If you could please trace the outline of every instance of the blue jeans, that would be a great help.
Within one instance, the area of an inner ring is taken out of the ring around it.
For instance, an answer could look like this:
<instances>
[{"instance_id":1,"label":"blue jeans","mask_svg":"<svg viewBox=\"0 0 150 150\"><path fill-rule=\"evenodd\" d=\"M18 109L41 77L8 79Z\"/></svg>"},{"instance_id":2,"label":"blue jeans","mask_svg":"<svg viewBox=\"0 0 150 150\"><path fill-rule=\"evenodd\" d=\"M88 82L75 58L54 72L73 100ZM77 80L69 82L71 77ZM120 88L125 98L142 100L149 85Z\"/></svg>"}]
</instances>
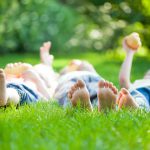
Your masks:
<instances>
[{"instance_id":1,"label":"blue jeans","mask_svg":"<svg viewBox=\"0 0 150 150\"><path fill-rule=\"evenodd\" d=\"M130 91L130 93L133 97L141 109L142 108L149 109L150 107L150 87L141 87Z\"/></svg>"},{"instance_id":2,"label":"blue jeans","mask_svg":"<svg viewBox=\"0 0 150 150\"><path fill-rule=\"evenodd\" d=\"M30 104L28 103L35 102L39 101L39 97L40 98L38 94L34 91L25 85L23 84L9 83L7 84L7 88L11 88L16 90L18 93L20 97L20 103L21 105L25 103Z\"/></svg>"}]
</instances>

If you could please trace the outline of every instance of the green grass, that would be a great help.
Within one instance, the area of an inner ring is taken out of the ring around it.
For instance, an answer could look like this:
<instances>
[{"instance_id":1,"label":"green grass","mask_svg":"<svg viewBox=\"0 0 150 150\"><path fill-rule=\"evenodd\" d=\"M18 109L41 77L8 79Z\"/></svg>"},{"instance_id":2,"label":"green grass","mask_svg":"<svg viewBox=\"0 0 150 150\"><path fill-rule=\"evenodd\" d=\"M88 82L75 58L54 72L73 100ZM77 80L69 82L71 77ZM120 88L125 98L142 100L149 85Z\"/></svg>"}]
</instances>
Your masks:
<instances>
[{"instance_id":1,"label":"green grass","mask_svg":"<svg viewBox=\"0 0 150 150\"><path fill-rule=\"evenodd\" d=\"M105 149L113 149L117 150L132 149L138 150L145 149L150 149L150 113L138 110L124 110L117 112L113 111L105 113L98 113L96 107L93 113L92 113L78 109L64 109L53 102L47 103L39 103L20 107L17 109L14 107L10 107L6 109L2 108L0 110L0 149L68 149ZM54 67L57 71L61 69L70 59L75 58L85 59L91 62L95 67L98 72L106 79L112 81L118 88L118 74L120 66L123 60L123 56L119 54L113 53L112 52L103 54L93 53L78 54L71 56L69 53L68 55L56 56L56 60L54 64ZM141 57L137 55L134 60L132 72L132 81L143 76L145 71L149 68L150 61L149 56L145 56ZM1 56L0 65L2 67L4 67L6 63L11 62L19 61L28 62L34 64L39 62L38 54L26 54L22 55L12 54L14 55Z\"/></svg>"}]
</instances>

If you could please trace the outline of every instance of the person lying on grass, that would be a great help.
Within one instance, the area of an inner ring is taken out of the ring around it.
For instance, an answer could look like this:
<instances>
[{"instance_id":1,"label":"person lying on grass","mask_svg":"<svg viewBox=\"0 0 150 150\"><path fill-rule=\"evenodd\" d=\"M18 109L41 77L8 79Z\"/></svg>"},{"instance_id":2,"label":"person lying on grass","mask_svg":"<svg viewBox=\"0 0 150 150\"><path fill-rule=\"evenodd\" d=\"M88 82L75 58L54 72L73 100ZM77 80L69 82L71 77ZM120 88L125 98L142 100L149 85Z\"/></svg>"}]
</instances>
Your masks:
<instances>
[{"instance_id":1,"label":"person lying on grass","mask_svg":"<svg viewBox=\"0 0 150 150\"><path fill-rule=\"evenodd\" d=\"M124 47L126 53L126 57L121 67L120 72L120 77L119 75L121 89L119 93L117 89L113 84L113 83L106 81L96 74L95 75L95 76L91 74L90 75L86 74L87 75L77 77L72 72L72 78L71 76L70 78L68 73L65 81L64 78L60 83L56 92L59 95L55 97L60 100L60 103L66 106L69 101L67 100L69 99L72 105L73 106L77 106L79 102L81 106L81 107L89 109L91 111L93 110L93 106L94 104L98 105L98 109L99 111L107 109L115 109L117 104L119 109L123 107L140 108L146 108L148 111L150 107L150 71L149 71L145 74L144 78L140 80L136 80L132 85L130 82L130 75L133 57L136 51L138 50L139 46L133 49L127 45L126 41L126 37L123 42L123 49ZM135 34L135 38L139 41L140 41L139 35ZM68 92L68 99L67 98L65 89L70 89ZM74 84L70 87L68 87L69 84ZM60 91L65 91L63 92Z\"/></svg>"},{"instance_id":2,"label":"person lying on grass","mask_svg":"<svg viewBox=\"0 0 150 150\"><path fill-rule=\"evenodd\" d=\"M7 64L7 65L4 70L0 68L0 106L9 105L10 103L17 104L21 104L25 103L36 102L40 100L48 101L52 98L56 87L58 78L63 75L76 70L88 70L92 72L95 72L94 67L93 69L92 65L85 61L76 60L72 60L61 72L60 75L53 70L52 65L53 59L53 55L48 54L51 47L51 43L46 41L40 49L40 55L41 63L34 66L31 65L26 63L13 63Z\"/></svg>"}]
</instances>

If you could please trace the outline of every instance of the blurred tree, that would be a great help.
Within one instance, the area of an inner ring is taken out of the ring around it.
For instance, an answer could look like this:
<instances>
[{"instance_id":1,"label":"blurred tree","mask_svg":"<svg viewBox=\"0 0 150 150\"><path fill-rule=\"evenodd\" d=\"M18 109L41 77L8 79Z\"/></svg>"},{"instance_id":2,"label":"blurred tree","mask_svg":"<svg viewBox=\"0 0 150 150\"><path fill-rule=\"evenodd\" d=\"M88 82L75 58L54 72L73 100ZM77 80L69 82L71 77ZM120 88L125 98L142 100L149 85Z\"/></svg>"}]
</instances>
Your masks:
<instances>
[{"instance_id":1,"label":"blurred tree","mask_svg":"<svg viewBox=\"0 0 150 150\"><path fill-rule=\"evenodd\" d=\"M117 40L118 41L121 35L123 36L130 33L135 31L140 33L140 35L144 44L148 46L150 49L150 29L149 31L150 25L149 26L150 20L150 1L146 0L128 0L124 1L120 0L107 0L109 1L101 0L84 0L80 1L74 0L65 0L65 3L74 8L81 14L87 17L87 19L91 25L91 22L97 26L97 30L95 26L95 28L101 37L98 38L99 42L99 45L96 40L94 38L93 45L97 43L96 46L98 50L100 49L104 49L116 47L118 44ZM85 29L87 25L86 23L85 27ZM91 33L93 33L92 30ZM95 34L96 36L96 31Z\"/></svg>"},{"instance_id":2,"label":"blurred tree","mask_svg":"<svg viewBox=\"0 0 150 150\"><path fill-rule=\"evenodd\" d=\"M16 0L8 1L10 0L6 0L4 1L0 1L0 35L1 33L0 40L0 49L4 51L15 51L19 52L26 51L33 51L38 50L39 46L45 41L50 40L53 42L53 47L57 50L61 48L61 49L65 49L66 47L65 45L66 43L74 33L74 26L76 26L78 18L75 17L76 15L75 11L73 11L54 0L48 1L50 0ZM59 46L61 45L62 47Z\"/></svg>"},{"instance_id":3,"label":"blurred tree","mask_svg":"<svg viewBox=\"0 0 150 150\"><path fill-rule=\"evenodd\" d=\"M51 40L53 44L53 48L57 53L60 49L64 51L72 49L81 50L87 49L88 50L103 50L115 48L118 44L121 37L134 31L139 32L143 43L150 48L150 23L150 12L149 8L150 4L150 1L146 0L128 0L124 1L120 0L81 0L83 1L75 0L10 0L12 1L7 0L3 1L0 1L0 51L15 51L19 52L32 51L38 50L39 46L45 41Z\"/></svg>"}]
</instances>

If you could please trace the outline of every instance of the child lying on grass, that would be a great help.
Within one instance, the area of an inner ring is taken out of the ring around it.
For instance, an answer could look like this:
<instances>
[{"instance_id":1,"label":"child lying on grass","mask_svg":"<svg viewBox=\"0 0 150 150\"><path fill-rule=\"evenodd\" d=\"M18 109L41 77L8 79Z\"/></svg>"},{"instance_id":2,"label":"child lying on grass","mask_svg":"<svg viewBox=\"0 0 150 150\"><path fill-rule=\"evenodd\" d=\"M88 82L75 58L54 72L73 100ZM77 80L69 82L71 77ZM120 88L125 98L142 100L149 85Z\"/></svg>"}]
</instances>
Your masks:
<instances>
[{"instance_id":1,"label":"child lying on grass","mask_svg":"<svg viewBox=\"0 0 150 150\"><path fill-rule=\"evenodd\" d=\"M97 98L95 92L95 96L98 102L98 109L99 111L107 109L115 109L117 104L119 109L123 107L140 108L142 108L149 109L150 105L150 75L149 71L146 73L143 79L136 81L132 85L130 82L130 75L132 63L132 60L135 53L138 49L138 47L135 49L131 49L126 43L124 38L123 44L123 48L124 48L126 53L126 57L124 61L120 70L119 81L120 79L120 84L122 88L118 94L118 92L117 88L110 82L102 80L101 81L97 81L98 86L96 88L91 86L91 90L92 89L96 91L97 89ZM68 96L73 106L77 106L78 102L83 107L88 109L92 111L93 108L92 103L92 96L94 97L91 93L88 88L89 84L87 81L79 80L69 89ZM138 36L138 40L140 40Z\"/></svg>"}]
</instances>

